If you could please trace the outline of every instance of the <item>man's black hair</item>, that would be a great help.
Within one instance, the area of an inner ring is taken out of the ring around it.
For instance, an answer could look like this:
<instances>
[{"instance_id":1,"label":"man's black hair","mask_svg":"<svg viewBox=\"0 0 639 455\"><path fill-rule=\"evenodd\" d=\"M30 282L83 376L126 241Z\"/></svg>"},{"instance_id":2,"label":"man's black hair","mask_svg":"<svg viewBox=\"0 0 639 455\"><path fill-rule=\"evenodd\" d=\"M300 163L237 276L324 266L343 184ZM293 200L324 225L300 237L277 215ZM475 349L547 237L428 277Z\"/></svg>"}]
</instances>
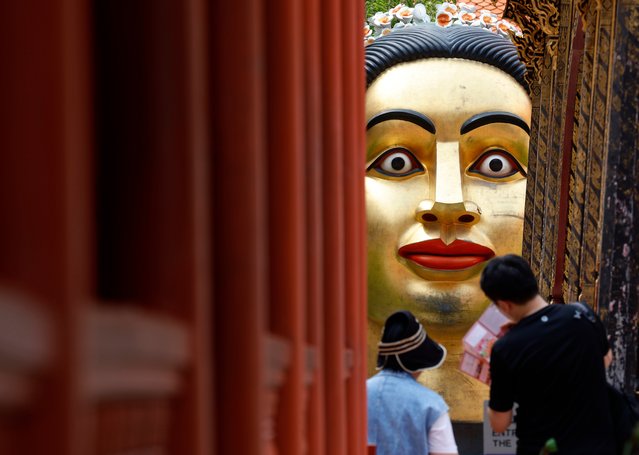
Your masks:
<instances>
[{"instance_id":1,"label":"man's black hair","mask_svg":"<svg viewBox=\"0 0 639 455\"><path fill-rule=\"evenodd\" d=\"M512 254L496 257L489 262L483 271L481 276L480 285L482 290L490 300L494 301L501 300L506 300L518 304L523 304L535 297L539 291L537 281L527 261L520 256Z\"/></svg>"},{"instance_id":2,"label":"man's black hair","mask_svg":"<svg viewBox=\"0 0 639 455\"><path fill-rule=\"evenodd\" d=\"M520 61L515 45L507 38L480 27L457 25L444 28L432 23L427 23L394 31L388 35L380 38L365 48L365 64L368 86L385 70L399 63L408 62L429 58L460 58L488 64L497 68L512 76L528 92L528 86L524 78L526 71L525 65Z\"/></svg>"}]
</instances>

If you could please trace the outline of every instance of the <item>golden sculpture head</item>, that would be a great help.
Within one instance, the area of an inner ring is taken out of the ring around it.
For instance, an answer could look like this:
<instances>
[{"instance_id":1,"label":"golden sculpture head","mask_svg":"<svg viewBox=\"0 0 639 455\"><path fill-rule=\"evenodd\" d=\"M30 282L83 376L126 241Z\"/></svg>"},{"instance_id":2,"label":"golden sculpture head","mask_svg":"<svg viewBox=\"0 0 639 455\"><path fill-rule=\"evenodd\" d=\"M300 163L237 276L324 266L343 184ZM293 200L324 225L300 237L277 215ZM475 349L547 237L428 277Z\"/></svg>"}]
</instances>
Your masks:
<instances>
[{"instance_id":1,"label":"golden sculpture head","mask_svg":"<svg viewBox=\"0 0 639 455\"><path fill-rule=\"evenodd\" d=\"M399 309L409 310L417 316L434 339L444 344L451 354L441 374L447 384L451 384L446 371L456 376L461 348L461 338L488 304L479 287L480 273L487 260L496 255L521 252L531 107L523 79L524 69L511 42L484 29L460 26L444 28L427 24L391 33L366 48L368 86L366 97L367 141L366 168L366 196L368 227L369 324L371 341L378 337L380 326L388 315ZM472 415L456 412L454 401L441 384L429 384L447 396L454 417L464 420L480 420L481 406Z\"/></svg>"}]
</instances>

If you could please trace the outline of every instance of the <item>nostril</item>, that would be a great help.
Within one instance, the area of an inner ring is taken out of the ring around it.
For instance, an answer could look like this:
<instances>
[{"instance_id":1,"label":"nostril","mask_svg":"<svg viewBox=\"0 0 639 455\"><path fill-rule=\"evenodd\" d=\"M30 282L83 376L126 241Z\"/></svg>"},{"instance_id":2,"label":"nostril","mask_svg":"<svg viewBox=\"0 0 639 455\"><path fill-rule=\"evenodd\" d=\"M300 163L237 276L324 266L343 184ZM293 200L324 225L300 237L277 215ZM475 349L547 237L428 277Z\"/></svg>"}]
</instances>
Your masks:
<instances>
[{"instance_id":1,"label":"nostril","mask_svg":"<svg viewBox=\"0 0 639 455\"><path fill-rule=\"evenodd\" d=\"M476 218L472 215L467 214L460 216L458 219L459 222L464 223L470 223L474 221L475 219Z\"/></svg>"},{"instance_id":2,"label":"nostril","mask_svg":"<svg viewBox=\"0 0 639 455\"><path fill-rule=\"evenodd\" d=\"M433 214L429 213L422 215L422 219L427 222L433 222L437 221L437 216Z\"/></svg>"}]
</instances>

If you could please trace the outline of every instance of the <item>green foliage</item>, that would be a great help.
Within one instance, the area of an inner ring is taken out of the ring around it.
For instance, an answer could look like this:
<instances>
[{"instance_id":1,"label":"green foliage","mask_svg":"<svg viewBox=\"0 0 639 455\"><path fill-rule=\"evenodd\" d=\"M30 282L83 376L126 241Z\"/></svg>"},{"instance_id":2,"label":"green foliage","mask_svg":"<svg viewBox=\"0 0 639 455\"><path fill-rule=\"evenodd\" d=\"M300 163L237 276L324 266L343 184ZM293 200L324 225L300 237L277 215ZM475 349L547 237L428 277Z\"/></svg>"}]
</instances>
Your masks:
<instances>
[{"instance_id":1,"label":"green foliage","mask_svg":"<svg viewBox=\"0 0 639 455\"><path fill-rule=\"evenodd\" d=\"M556 440L553 438L549 438L551 439L547 440L544 446L540 451L540 455L547 455L551 454L556 453L558 452L558 448Z\"/></svg>"},{"instance_id":2,"label":"green foliage","mask_svg":"<svg viewBox=\"0 0 639 455\"><path fill-rule=\"evenodd\" d=\"M392 0L365 0L365 8L366 14L365 21L377 12L383 12L387 11L400 3L404 3L406 6L413 7L417 3L424 3L427 12L432 20L435 16L436 10L436 5L442 3L446 0ZM451 3L458 3L454 0L447 0Z\"/></svg>"},{"instance_id":3,"label":"green foliage","mask_svg":"<svg viewBox=\"0 0 639 455\"><path fill-rule=\"evenodd\" d=\"M634 428L630 438L625 444L622 453L624 455L635 455L639 454L639 423Z\"/></svg>"}]
</instances>

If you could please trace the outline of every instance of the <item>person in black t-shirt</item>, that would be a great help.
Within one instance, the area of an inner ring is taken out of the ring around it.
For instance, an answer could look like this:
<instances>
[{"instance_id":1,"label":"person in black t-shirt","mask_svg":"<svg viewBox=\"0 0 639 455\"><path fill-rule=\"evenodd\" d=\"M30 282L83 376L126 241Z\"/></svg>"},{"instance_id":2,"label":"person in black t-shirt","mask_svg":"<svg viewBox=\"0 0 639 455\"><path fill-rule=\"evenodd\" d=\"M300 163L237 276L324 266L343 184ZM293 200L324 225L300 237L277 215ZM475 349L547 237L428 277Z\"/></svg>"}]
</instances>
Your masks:
<instances>
[{"instance_id":1,"label":"person in black t-shirt","mask_svg":"<svg viewBox=\"0 0 639 455\"><path fill-rule=\"evenodd\" d=\"M604 327L599 318L593 323L578 305L550 305L539 295L537 282L528 263L520 256L508 255L492 259L483 271L480 283L483 291L514 324L507 333L493 345L490 361L491 384L488 414L493 431L503 432L511 422L513 404L518 402L517 421L518 455L538 454L548 439L555 438L560 455L606 455L614 453L614 441L606 388L605 370L612 358Z\"/></svg>"}]
</instances>

